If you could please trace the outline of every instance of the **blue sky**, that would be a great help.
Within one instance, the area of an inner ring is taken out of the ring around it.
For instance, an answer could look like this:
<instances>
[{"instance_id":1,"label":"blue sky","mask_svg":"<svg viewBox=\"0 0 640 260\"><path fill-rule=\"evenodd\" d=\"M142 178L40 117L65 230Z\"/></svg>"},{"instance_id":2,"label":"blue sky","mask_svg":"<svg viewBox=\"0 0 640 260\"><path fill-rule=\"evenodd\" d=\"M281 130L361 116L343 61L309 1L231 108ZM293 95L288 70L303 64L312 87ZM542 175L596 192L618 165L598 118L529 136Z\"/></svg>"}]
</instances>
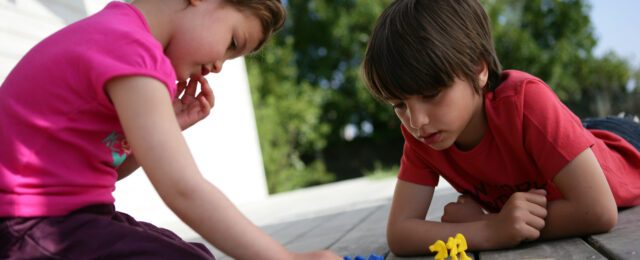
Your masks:
<instances>
[{"instance_id":1,"label":"blue sky","mask_svg":"<svg viewBox=\"0 0 640 260\"><path fill-rule=\"evenodd\" d=\"M599 40L595 51L596 55L601 54L608 50L613 50L621 56L629 59L636 68L640 67L640 0L591 0L592 9L591 10L591 20L593 24L596 36Z\"/></svg>"}]
</instances>

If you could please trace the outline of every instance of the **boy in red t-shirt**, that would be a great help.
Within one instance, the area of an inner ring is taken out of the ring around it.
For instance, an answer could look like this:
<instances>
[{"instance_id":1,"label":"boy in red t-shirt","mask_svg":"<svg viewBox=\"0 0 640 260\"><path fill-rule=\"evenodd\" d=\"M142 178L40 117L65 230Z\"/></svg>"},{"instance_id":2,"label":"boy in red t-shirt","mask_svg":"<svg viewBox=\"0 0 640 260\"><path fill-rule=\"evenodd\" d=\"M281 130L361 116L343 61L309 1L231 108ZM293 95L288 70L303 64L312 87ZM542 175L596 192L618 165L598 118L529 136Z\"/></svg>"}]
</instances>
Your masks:
<instances>
[{"instance_id":1,"label":"boy in red t-shirt","mask_svg":"<svg viewBox=\"0 0 640 260\"><path fill-rule=\"evenodd\" d=\"M448 1L395 0L381 15L371 37L363 66L364 77L372 96L390 104L401 121L405 145L388 224L388 241L391 249L396 255L427 254L427 245L462 232L467 238L469 248L483 250L514 246L523 241L556 238L606 232L616 224L618 207L640 205L640 124L621 118L590 119L583 122L566 107L543 81L527 73L511 70L503 72L495 52L487 16L478 0ZM447 205L441 222L424 221L440 175L463 195L454 203Z\"/></svg>"}]
</instances>

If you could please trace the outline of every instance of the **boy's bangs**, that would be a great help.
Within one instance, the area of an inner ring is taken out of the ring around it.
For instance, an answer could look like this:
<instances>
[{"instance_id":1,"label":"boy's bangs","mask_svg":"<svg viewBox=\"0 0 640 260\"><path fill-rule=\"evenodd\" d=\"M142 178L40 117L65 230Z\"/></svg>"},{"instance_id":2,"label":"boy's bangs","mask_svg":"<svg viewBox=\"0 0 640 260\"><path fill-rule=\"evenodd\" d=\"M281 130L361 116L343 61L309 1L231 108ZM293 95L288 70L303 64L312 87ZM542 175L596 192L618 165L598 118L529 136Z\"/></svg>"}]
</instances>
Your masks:
<instances>
[{"instance_id":1,"label":"boy's bangs","mask_svg":"<svg viewBox=\"0 0 640 260\"><path fill-rule=\"evenodd\" d=\"M455 77L448 69L453 66L450 64L442 64L438 59L431 56L428 51L422 51L412 52L400 49L408 44L400 42L403 40L396 37L387 37L380 46L370 46L368 61L365 65L365 73L369 83L369 87L372 93L377 98L383 101L394 99L401 100L413 95L432 95L440 91L451 84ZM426 67L425 64L431 64Z\"/></svg>"}]
</instances>

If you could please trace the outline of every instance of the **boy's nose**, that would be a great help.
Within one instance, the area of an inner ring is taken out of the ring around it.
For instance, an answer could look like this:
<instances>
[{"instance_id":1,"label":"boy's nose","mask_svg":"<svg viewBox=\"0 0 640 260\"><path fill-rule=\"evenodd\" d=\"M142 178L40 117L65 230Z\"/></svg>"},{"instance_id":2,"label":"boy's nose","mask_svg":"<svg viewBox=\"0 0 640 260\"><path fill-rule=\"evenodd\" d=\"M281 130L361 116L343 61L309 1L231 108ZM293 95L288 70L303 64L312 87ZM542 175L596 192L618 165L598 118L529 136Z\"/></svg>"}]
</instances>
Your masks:
<instances>
[{"instance_id":1,"label":"boy's nose","mask_svg":"<svg viewBox=\"0 0 640 260\"><path fill-rule=\"evenodd\" d=\"M421 109L414 108L412 109L410 108L408 112L409 116L409 122L411 127L415 129L418 129L425 125L429 124L429 117L425 111Z\"/></svg>"}]
</instances>

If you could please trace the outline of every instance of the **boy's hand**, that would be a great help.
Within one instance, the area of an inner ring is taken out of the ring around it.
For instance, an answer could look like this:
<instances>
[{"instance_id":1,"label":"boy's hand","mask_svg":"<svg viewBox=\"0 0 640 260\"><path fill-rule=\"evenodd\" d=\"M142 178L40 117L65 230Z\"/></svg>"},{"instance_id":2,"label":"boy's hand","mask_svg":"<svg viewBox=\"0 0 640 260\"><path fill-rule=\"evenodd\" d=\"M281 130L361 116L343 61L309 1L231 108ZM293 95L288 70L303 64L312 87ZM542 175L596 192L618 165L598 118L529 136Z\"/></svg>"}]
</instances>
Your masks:
<instances>
[{"instance_id":1,"label":"boy's hand","mask_svg":"<svg viewBox=\"0 0 640 260\"><path fill-rule=\"evenodd\" d=\"M324 260L343 260L343 258L336 255L333 252L326 250L322 251L318 251L305 253L293 253L293 259L296 260L300 260L307 259L311 260L315 259Z\"/></svg>"},{"instance_id":2,"label":"boy's hand","mask_svg":"<svg viewBox=\"0 0 640 260\"><path fill-rule=\"evenodd\" d=\"M174 111L181 129L185 130L196 123L208 116L215 100L213 92L207 80L203 77L197 78L190 78L188 83L184 81L177 83L177 97L173 102ZM196 93L198 82L201 84L201 92L196 97Z\"/></svg>"},{"instance_id":3,"label":"boy's hand","mask_svg":"<svg viewBox=\"0 0 640 260\"><path fill-rule=\"evenodd\" d=\"M441 219L442 222L457 223L461 223L477 221L482 220L485 216L482 206L468 195L459 195L457 202L453 202L448 204L444 207L444 213Z\"/></svg>"},{"instance_id":4,"label":"boy's hand","mask_svg":"<svg viewBox=\"0 0 640 260\"><path fill-rule=\"evenodd\" d=\"M491 236L497 241L493 241L496 245L501 247L508 246L514 246L524 241L529 241L539 239L541 230L545 225L545 219L547 215L547 202L545 190L532 190L528 192L517 192L512 195L498 214L492 214L492 218L488 222L490 231L495 232L496 236Z\"/></svg>"}]
</instances>

